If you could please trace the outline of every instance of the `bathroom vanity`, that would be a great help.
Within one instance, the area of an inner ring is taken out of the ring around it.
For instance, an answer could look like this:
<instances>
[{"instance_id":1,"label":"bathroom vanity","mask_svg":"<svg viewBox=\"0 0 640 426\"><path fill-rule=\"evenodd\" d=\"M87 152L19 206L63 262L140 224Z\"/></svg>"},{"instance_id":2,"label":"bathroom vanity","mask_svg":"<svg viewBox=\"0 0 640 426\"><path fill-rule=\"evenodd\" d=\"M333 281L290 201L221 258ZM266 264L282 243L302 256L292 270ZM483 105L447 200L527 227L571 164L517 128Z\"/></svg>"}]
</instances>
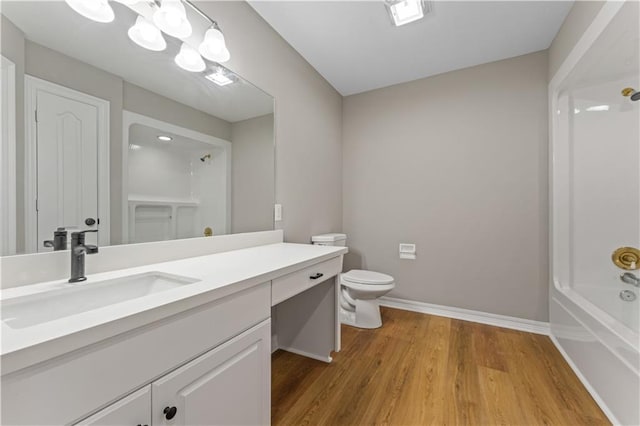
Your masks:
<instances>
[{"instance_id":1,"label":"bathroom vanity","mask_svg":"<svg viewBox=\"0 0 640 426\"><path fill-rule=\"evenodd\" d=\"M345 247L326 247L282 242L92 274L86 282L70 284L65 279L5 289L2 295L2 424L115 424L129 425L195 424L268 424L270 420L270 353L278 348L329 362L331 351L339 350L340 338L335 277L341 270Z\"/></svg>"}]
</instances>

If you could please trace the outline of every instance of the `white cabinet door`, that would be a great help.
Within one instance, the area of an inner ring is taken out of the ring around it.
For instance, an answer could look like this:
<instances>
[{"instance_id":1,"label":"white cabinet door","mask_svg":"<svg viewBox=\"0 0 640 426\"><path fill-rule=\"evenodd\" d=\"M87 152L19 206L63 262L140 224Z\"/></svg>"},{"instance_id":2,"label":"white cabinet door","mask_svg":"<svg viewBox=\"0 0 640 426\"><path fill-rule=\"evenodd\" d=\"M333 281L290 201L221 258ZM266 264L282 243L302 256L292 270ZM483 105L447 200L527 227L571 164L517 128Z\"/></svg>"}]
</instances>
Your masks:
<instances>
[{"instance_id":1,"label":"white cabinet door","mask_svg":"<svg viewBox=\"0 0 640 426\"><path fill-rule=\"evenodd\" d=\"M105 408L97 413L76 424L84 426L112 426L116 425L121 426L147 426L151 425L151 384L143 388Z\"/></svg>"},{"instance_id":2,"label":"white cabinet door","mask_svg":"<svg viewBox=\"0 0 640 426\"><path fill-rule=\"evenodd\" d=\"M154 426L167 425L264 425L270 423L270 320L266 320L236 337L199 357L180 368L152 383L152 420Z\"/></svg>"}]
</instances>

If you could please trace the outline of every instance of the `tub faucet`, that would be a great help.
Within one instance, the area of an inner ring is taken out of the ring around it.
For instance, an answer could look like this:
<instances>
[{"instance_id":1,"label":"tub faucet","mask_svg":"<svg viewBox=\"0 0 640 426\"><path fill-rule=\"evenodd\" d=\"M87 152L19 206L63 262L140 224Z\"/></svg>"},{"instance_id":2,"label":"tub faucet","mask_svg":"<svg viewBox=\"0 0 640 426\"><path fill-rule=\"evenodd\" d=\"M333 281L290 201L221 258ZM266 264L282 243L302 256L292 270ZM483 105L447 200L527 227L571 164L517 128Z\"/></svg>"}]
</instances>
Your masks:
<instances>
[{"instance_id":1,"label":"tub faucet","mask_svg":"<svg viewBox=\"0 0 640 426\"><path fill-rule=\"evenodd\" d=\"M640 287L640 278L630 272L626 272L620 275L621 282L622 281L625 283L630 284L637 287Z\"/></svg>"},{"instance_id":2,"label":"tub faucet","mask_svg":"<svg viewBox=\"0 0 640 426\"><path fill-rule=\"evenodd\" d=\"M71 278L67 281L71 283L84 281L87 279L85 275L85 255L87 255L98 253L98 246L85 244L85 233L90 232L97 232L97 230L84 230L86 231L73 232L71 235Z\"/></svg>"}]
</instances>

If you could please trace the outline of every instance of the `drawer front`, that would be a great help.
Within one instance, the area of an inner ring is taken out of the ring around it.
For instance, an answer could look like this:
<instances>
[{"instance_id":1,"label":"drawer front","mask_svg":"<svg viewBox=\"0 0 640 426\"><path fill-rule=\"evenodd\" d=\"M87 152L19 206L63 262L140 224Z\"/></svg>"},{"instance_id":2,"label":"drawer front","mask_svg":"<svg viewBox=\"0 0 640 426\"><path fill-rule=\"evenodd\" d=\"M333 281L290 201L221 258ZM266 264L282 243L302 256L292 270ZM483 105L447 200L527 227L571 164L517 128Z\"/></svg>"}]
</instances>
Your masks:
<instances>
[{"instance_id":1,"label":"drawer front","mask_svg":"<svg viewBox=\"0 0 640 426\"><path fill-rule=\"evenodd\" d=\"M125 425L151 425L151 385L148 385L141 389L113 404L84 420L76 424L76 426L102 426Z\"/></svg>"},{"instance_id":2,"label":"drawer front","mask_svg":"<svg viewBox=\"0 0 640 426\"><path fill-rule=\"evenodd\" d=\"M2 413L1 424L21 425L26 424L37 425L70 424L118 399L132 390L140 387L260 322L270 317L269 297L270 291L268 282L182 313L35 366L2 376Z\"/></svg>"},{"instance_id":3,"label":"drawer front","mask_svg":"<svg viewBox=\"0 0 640 426\"><path fill-rule=\"evenodd\" d=\"M302 292L339 274L342 268L342 256L340 256L311 266L276 279L272 280L272 296L271 305L273 306Z\"/></svg>"}]
</instances>

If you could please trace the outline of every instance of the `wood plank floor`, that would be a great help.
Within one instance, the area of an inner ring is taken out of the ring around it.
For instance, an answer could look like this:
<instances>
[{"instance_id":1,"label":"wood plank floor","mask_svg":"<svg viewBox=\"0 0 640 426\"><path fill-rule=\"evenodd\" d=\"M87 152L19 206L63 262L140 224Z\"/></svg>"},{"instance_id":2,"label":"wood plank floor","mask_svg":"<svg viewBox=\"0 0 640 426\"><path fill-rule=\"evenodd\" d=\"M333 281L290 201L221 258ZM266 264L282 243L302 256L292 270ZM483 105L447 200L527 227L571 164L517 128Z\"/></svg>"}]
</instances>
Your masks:
<instances>
[{"instance_id":1,"label":"wood plank floor","mask_svg":"<svg viewBox=\"0 0 640 426\"><path fill-rule=\"evenodd\" d=\"M468 322L386 308L382 308L383 328L375 330L363 330L343 325L342 352L335 354L333 363L327 364L282 351L272 354L272 424L277 425L355 425L359 424L418 425L588 425L610 424L605 416L571 370L548 337Z\"/></svg>"}]
</instances>

